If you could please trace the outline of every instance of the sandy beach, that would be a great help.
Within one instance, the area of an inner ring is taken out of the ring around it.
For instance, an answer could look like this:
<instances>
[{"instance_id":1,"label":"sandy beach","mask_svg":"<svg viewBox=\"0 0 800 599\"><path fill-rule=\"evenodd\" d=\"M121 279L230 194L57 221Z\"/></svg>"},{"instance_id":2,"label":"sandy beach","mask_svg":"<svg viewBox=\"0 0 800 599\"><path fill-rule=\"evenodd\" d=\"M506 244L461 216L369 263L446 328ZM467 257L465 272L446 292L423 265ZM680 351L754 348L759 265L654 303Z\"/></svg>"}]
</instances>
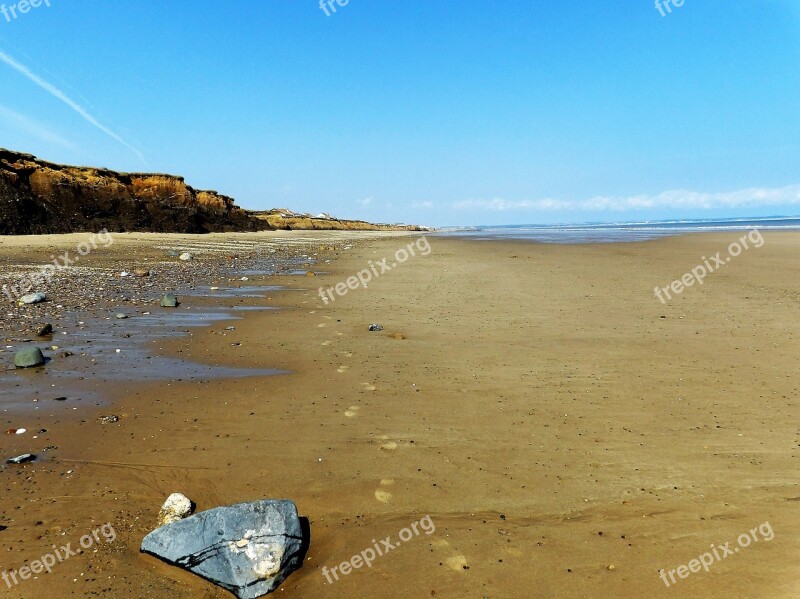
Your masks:
<instances>
[{"instance_id":1,"label":"sandy beach","mask_svg":"<svg viewBox=\"0 0 800 599\"><path fill-rule=\"evenodd\" d=\"M153 356L234 369L275 369L286 374L163 379L141 368L138 382L107 381L91 386L112 356L100 353L82 382L96 400L55 402L37 390L35 405L2 411L4 428L25 427L27 435L0 435L3 457L55 447L30 464L4 466L0 488L0 570L12 571L109 523L115 531L113 543L100 536L91 548L56 565L51 572L0 587L11 598L84 597L224 598L230 594L138 551L168 494L178 491L190 497L200 510L264 498L291 498L311 525L311 545L303 568L290 576L275 596L315 598L506 598L796 597L796 564L800 549L800 491L798 487L797 362L800 233L765 233L764 247L752 248L664 304L653 294L741 236L736 233L686 236L643 243L559 246L520 242L483 242L428 236L429 254L420 253L325 303L317 289L329 289L422 239L419 235L280 232L238 236L130 236L87 258L87 263L116 272L122 263L163 260L164 248L237 239L264 248L274 247L317 276L249 275L245 283L208 267L204 272L232 287L266 287L264 295L217 297L210 293L182 296L181 313L213 308L279 308L236 312L236 320L222 320L150 343ZM35 262L55 244L72 248L75 239L2 238L2 260ZM676 569L727 543L732 553L667 584L658 571ZM371 563L345 574L340 565L388 537L394 547ZM6 317L5 345L15 349L23 336L16 317ZM143 312L163 309L131 301L128 331ZM40 387L58 365L56 358L27 381ZM170 281L155 278L148 294L168 290ZM196 248L195 268L202 268L206 245ZM117 415L120 421L102 425L100 416ZM8 367L14 359L8 348L0 356ZM748 546L736 540L756 529ZM338 580L323 573L337 567Z\"/></svg>"}]
</instances>

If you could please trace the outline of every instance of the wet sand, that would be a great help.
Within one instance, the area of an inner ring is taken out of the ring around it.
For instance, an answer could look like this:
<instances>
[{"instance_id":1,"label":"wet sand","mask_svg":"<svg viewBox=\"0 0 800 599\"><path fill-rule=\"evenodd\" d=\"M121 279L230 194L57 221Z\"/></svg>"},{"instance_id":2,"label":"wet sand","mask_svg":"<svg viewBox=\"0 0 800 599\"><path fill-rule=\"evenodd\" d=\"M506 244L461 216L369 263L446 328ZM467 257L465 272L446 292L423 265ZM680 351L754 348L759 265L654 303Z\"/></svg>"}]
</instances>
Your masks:
<instances>
[{"instance_id":1,"label":"wet sand","mask_svg":"<svg viewBox=\"0 0 800 599\"><path fill-rule=\"evenodd\" d=\"M291 576L276 595L288 597L462 598L795 597L800 520L797 344L800 279L796 276L800 234L765 234L765 241L663 306L653 294L740 236L731 232L624 245L554 246L512 242L474 242L430 237L431 254L414 258L326 306L317 294L405 246L408 239L371 239L334 254L317 277L255 276L244 285L283 285L287 291L236 300L236 306L275 306L281 310L240 312L243 320L224 322L155 344L159 355L223 367L285 369L286 375L198 381L157 380L108 385L100 390L109 405L56 401L26 417L3 413L5 427L26 426L28 435L0 437L3 456L29 451L36 430L47 429L36 442L57 447L37 463L3 468L0 510L0 569L14 569L109 522L118 536L8 591L13 597L229 597L225 592L137 551L166 496L178 490L196 501L199 510L262 498L291 498L311 523L312 544L304 568ZM767 521L775 534L667 587L658 575L735 539ZM412 525L429 515L436 528L431 535L421 532L364 567L329 583L323 572ZM213 304L215 300L186 297L183 308ZM103 425L96 418L112 411L120 422ZM382 323L384 332L368 332L369 323Z\"/></svg>"}]
</instances>

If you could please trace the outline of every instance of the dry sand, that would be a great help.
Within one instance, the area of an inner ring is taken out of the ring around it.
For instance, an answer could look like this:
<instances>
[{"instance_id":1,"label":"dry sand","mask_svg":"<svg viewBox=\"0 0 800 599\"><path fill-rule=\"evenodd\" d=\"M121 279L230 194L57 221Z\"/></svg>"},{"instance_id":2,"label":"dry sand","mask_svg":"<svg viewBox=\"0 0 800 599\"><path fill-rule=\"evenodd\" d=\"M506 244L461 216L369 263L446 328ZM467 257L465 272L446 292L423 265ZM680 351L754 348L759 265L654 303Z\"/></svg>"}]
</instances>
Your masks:
<instances>
[{"instance_id":1,"label":"dry sand","mask_svg":"<svg viewBox=\"0 0 800 599\"><path fill-rule=\"evenodd\" d=\"M182 491L203 509L262 498L292 498L311 522L312 542L305 566L288 579L276 596L305 598L585 598L714 597L793 598L797 596L800 525L798 390L797 386L800 234L764 234L767 240L664 306L652 293L739 237L734 233L684 237L637 244L558 246L511 242L476 242L430 237L432 250L325 306L317 294L318 285L331 286L406 245L406 239L372 239L344 252L316 278L279 278L293 290L269 296L279 311L251 313L229 333L224 322L163 344L163 353L213 364L287 369L292 375L206 382L142 383L106 389L119 424L99 425L96 411L55 406L24 424L7 414L7 424L49 429L56 457L1 472L0 568L14 569L108 521L119 537L9 590L10 597L89 597L223 598L229 594L137 551L142 537L152 528L160 505L171 492ZM330 585L321 573L428 515L436 526L434 534L422 534ZM769 521L774 534L666 588L658 571L677 567ZM26 450L19 439L2 435L3 455ZM373 321L386 327L382 333L366 331Z\"/></svg>"}]
</instances>

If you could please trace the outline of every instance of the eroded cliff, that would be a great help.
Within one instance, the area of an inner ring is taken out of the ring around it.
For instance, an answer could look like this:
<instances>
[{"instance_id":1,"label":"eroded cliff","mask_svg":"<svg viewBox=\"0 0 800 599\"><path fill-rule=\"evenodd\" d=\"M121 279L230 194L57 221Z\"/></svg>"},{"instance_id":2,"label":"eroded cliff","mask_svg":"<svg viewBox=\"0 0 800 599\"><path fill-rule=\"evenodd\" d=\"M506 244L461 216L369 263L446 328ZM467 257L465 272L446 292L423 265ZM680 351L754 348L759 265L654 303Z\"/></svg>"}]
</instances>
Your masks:
<instances>
[{"instance_id":1,"label":"eroded cliff","mask_svg":"<svg viewBox=\"0 0 800 599\"><path fill-rule=\"evenodd\" d=\"M31 155L0 149L0 234L39 234L107 230L116 232L135 231L198 233L234 231L252 231L272 228L267 222L253 217L237 206L232 198L210 191L195 190L180 177L160 174L121 173L99 168L66 166L42 161Z\"/></svg>"}]
</instances>

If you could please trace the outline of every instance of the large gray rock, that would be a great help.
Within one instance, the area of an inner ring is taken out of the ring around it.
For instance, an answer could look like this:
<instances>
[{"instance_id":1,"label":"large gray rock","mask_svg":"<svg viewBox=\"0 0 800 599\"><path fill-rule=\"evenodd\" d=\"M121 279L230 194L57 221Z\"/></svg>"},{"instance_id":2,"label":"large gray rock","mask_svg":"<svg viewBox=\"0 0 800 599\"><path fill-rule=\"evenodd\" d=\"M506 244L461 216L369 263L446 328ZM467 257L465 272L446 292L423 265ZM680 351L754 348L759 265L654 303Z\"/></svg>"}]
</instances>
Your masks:
<instances>
[{"instance_id":1,"label":"large gray rock","mask_svg":"<svg viewBox=\"0 0 800 599\"><path fill-rule=\"evenodd\" d=\"M209 510L159 528L147 535L142 542L141 551L189 571L231 592L240 599L254 599L275 590L289 574L302 566L307 544L295 504L288 500L262 500Z\"/></svg>"},{"instance_id":2,"label":"large gray rock","mask_svg":"<svg viewBox=\"0 0 800 599\"><path fill-rule=\"evenodd\" d=\"M26 368L37 367L45 364L46 360L41 350L37 347L29 347L16 352L14 360L15 367L20 368Z\"/></svg>"}]
</instances>

